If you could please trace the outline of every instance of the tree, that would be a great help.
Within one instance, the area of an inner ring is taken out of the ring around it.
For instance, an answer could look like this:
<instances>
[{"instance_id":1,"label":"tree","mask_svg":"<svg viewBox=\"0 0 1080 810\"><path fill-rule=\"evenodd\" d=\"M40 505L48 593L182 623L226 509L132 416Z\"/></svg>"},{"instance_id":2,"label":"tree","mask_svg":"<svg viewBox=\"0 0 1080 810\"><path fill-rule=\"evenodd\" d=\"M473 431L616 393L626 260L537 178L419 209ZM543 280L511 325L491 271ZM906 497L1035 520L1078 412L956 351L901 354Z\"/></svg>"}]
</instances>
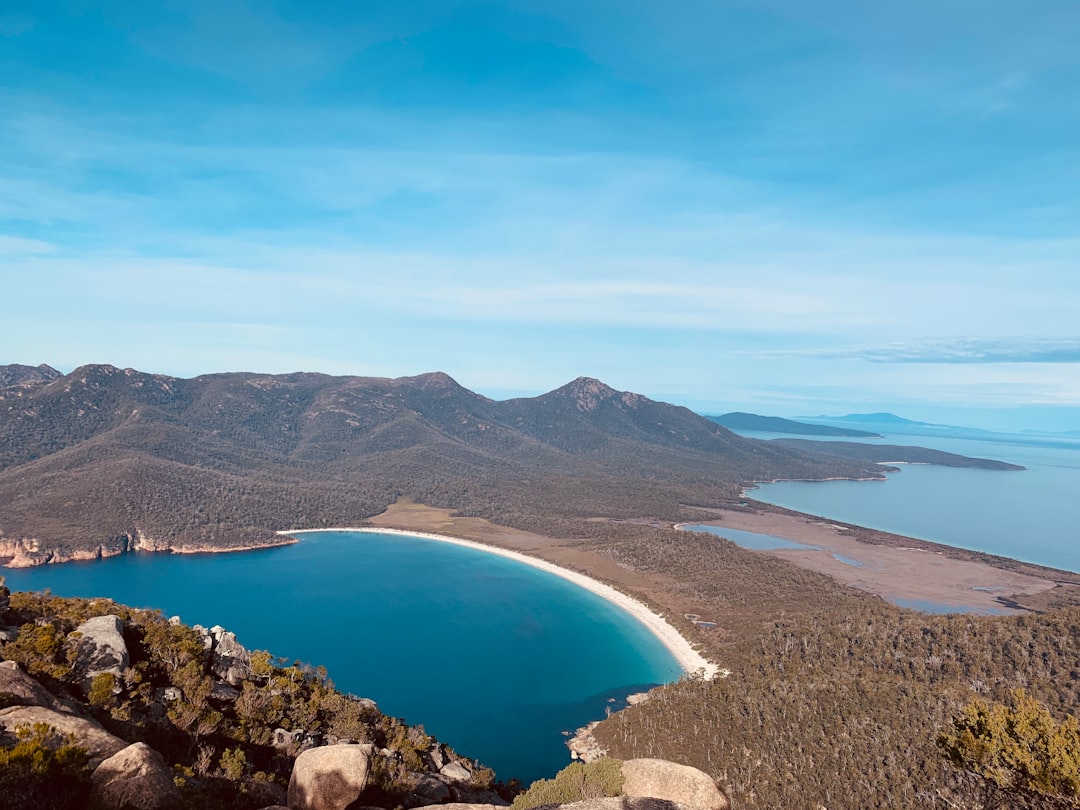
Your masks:
<instances>
[{"instance_id":1,"label":"tree","mask_svg":"<svg viewBox=\"0 0 1080 810\"><path fill-rule=\"evenodd\" d=\"M954 719L952 732L940 735L937 744L953 764L979 777L988 789L992 803L1005 800L1024 806L1080 808L1080 723L1075 716L1068 716L1062 721L1055 720L1049 710L1021 689L1012 692L1008 705L974 700Z\"/></svg>"}]
</instances>

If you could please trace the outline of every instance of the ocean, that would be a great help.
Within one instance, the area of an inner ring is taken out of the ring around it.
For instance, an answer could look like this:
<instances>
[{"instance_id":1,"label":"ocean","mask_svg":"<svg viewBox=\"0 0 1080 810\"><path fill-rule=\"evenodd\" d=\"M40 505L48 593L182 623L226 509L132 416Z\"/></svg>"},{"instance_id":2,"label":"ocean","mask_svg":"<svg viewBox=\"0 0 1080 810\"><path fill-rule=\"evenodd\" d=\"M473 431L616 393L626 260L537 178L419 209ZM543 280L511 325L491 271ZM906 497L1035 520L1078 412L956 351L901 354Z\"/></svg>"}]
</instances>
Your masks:
<instances>
[{"instance_id":1,"label":"ocean","mask_svg":"<svg viewBox=\"0 0 1080 810\"><path fill-rule=\"evenodd\" d=\"M179 615L186 624L224 625L246 646L326 668L339 689L375 700L383 712L423 725L428 733L495 769L499 779L549 777L570 762L564 733L604 717L606 708L622 708L626 695L678 678L683 672L665 647L628 614L568 581L515 561L473 549L418 538L354 532L305 534L299 544L257 551L201 555L131 554L99 561L0 571L12 590L49 590L61 596L108 597L128 605L160 609L166 616Z\"/></svg>"},{"instance_id":2,"label":"ocean","mask_svg":"<svg viewBox=\"0 0 1080 810\"><path fill-rule=\"evenodd\" d=\"M1080 441L1018 434L1002 434L987 438L962 438L904 433L862 442L924 446L968 456L996 459L1025 466L1025 471L999 471L920 465L902 465L884 481L777 482L764 484L749 493L753 498L798 511L953 546L985 552L1080 573ZM778 434L740 432L750 438L776 438Z\"/></svg>"}]
</instances>

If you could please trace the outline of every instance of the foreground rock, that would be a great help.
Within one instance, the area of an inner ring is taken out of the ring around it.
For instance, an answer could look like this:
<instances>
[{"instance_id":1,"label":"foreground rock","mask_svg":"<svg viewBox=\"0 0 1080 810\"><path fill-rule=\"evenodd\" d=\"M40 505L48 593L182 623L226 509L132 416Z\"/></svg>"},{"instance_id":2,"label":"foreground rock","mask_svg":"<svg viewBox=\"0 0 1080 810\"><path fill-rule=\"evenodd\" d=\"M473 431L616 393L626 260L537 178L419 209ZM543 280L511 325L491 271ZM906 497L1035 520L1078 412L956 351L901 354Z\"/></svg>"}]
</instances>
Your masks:
<instances>
[{"instance_id":1,"label":"foreground rock","mask_svg":"<svg viewBox=\"0 0 1080 810\"><path fill-rule=\"evenodd\" d=\"M123 624L117 615L105 615L90 618L75 630L79 635L71 644L75 654L74 669L85 692L89 692L94 679L99 675L108 674L119 680L130 663L128 650L122 634ZM115 691L119 692L118 684Z\"/></svg>"},{"instance_id":2,"label":"foreground rock","mask_svg":"<svg viewBox=\"0 0 1080 810\"><path fill-rule=\"evenodd\" d=\"M730 806L728 799L720 790L712 778L698 769L658 759L643 758L624 761L622 765L624 780L622 791L624 796L632 798L648 798L664 800L697 810L727 810Z\"/></svg>"},{"instance_id":3,"label":"foreground rock","mask_svg":"<svg viewBox=\"0 0 1080 810\"><path fill-rule=\"evenodd\" d=\"M92 774L92 796L99 806L129 810L169 810L178 806L181 799L180 794L173 781L172 772L159 754L144 743L136 743L128 746L102 762Z\"/></svg>"},{"instance_id":4,"label":"foreground rock","mask_svg":"<svg viewBox=\"0 0 1080 810\"><path fill-rule=\"evenodd\" d=\"M90 768L96 768L103 761L128 746L127 742L109 733L90 720L38 706L16 706L0 710L0 728L12 735L19 726L43 723L50 725L61 733L75 735L77 745L87 750Z\"/></svg>"},{"instance_id":5,"label":"foreground rock","mask_svg":"<svg viewBox=\"0 0 1080 810\"><path fill-rule=\"evenodd\" d=\"M211 652L210 666L215 677L233 687L239 687L248 678L250 671L250 653L237 639L235 634L218 625L208 629L200 625L194 625L193 629L200 634L204 647Z\"/></svg>"},{"instance_id":6,"label":"foreground rock","mask_svg":"<svg viewBox=\"0 0 1080 810\"><path fill-rule=\"evenodd\" d=\"M5 702L19 706L36 706L69 714L75 714L76 710L73 702L63 700L53 695L28 674L15 661L2 661L0 665L0 694L4 695Z\"/></svg>"},{"instance_id":7,"label":"foreground rock","mask_svg":"<svg viewBox=\"0 0 1080 810\"><path fill-rule=\"evenodd\" d=\"M325 746L304 751L295 760L288 788L288 807L292 810L344 810L359 799L368 782L371 757L375 748L369 744L345 744Z\"/></svg>"}]
</instances>

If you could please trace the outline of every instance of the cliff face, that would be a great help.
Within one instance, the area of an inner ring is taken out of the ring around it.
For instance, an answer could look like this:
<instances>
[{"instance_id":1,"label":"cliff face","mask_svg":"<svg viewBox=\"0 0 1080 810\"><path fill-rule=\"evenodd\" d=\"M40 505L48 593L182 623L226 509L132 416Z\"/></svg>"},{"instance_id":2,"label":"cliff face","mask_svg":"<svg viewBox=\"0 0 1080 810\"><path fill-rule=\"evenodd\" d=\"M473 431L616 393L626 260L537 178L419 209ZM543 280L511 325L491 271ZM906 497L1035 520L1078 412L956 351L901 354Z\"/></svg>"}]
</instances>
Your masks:
<instances>
[{"instance_id":1,"label":"cliff face","mask_svg":"<svg viewBox=\"0 0 1080 810\"><path fill-rule=\"evenodd\" d=\"M37 538L0 538L0 564L7 557L6 568L26 568L44 564L92 560L115 556L138 548L130 537L124 536L109 543L100 543L96 546L84 548L69 548L45 545Z\"/></svg>"}]
</instances>

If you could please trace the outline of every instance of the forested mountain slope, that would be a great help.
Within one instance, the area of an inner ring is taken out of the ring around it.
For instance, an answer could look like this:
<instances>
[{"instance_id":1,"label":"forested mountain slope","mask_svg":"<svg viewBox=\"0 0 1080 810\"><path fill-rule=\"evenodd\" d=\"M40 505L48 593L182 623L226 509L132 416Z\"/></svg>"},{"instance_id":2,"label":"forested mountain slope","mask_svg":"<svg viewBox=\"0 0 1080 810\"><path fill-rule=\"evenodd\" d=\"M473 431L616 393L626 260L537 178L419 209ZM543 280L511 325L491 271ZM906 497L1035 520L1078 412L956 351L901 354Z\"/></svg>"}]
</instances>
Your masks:
<instances>
[{"instance_id":1,"label":"forested mountain slope","mask_svg":"<svg viewBox=\"0 0 1080 810\"><path fill-rule=\"evenodd\" d=\"M94 364L62 376L47 367L0 367L0 539L37 538L43 546L118 550L134 543L190 548L243 546L273 541L275 529L352 524L381 511L400 496L519 524L531 515L678 517L680 503L716 504L738 496L742 484L759 479L880 476L874 465L741 438L689 410L613 389L585 377L542 396L498 402L471 392L441 372L397 379L234 373L183 379Z\"/></svg>"}]
</instances>

